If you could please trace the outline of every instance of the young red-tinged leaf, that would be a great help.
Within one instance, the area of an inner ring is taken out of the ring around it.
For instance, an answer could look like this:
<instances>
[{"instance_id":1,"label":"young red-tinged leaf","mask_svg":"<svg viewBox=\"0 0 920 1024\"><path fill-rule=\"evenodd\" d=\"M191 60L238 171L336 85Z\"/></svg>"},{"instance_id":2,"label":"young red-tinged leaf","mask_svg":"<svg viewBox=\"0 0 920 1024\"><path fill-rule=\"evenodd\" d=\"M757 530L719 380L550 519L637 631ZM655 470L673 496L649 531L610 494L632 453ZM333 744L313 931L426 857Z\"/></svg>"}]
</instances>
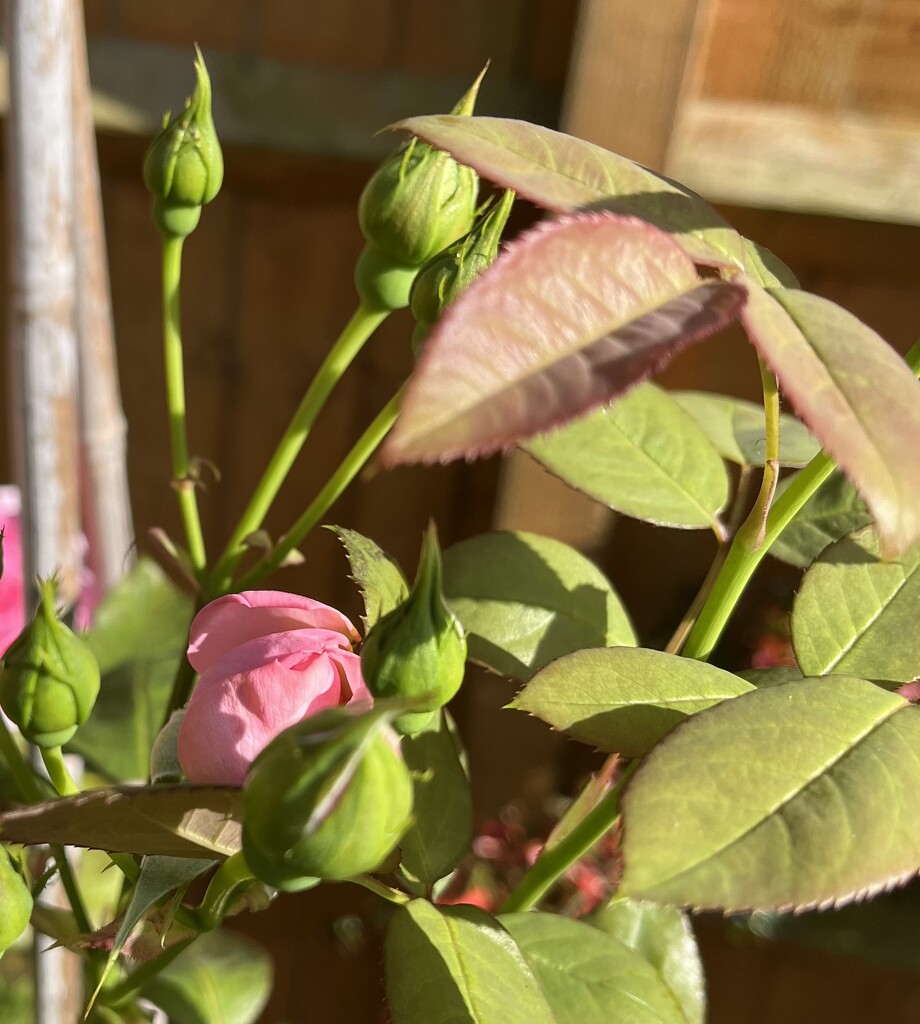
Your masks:
<instances>
[{"instance_id":1,"label":"young red-tinged leaf","mask_svg":"<svg viewBox=\"0 0 920 1024\"><path fill-rule=\"evenodd\" d=\"M241 848L242 799L240 790L232 788L182 785L160 786L128 786L94 790L77 796L35 804L0 815L0 837L3 841L28 845L54 843L127 853L196 858L231 855Z\"/></svg>"},{"instance_id":2,"label":"young red-tinged leaf","mask_svg":"<svg viewBox=\"0 0 920 1024\"><path fill-rule=\"evenodd\" d=\"M602 404L663 367L682 349L727 326L737 315L747 296L743 286L719 281L701 282L690 259L670 236L636 218L594 212L543 223L511 245L447 310L428 338L416 370L407 387L401 413L383 448L384 464L443 461L491 454L563 423Z\"/></svg>"},{"instance_id":3,"label":"young red-tinged leaf","mask_svg":"<svg viewBox=\"0 0 920 1024\"><path fill-rule=\"evenodd\" d=\"M776 375L782 388L800 417L862 494L878 526L884 558L898 557L920 539L920 384L897 354L873 330L831 301L792 288L767 292L748 279L749 298L741 319L754 345Z\"/></svg>"},{"instance_id":4,"label":"young red-tinged leaf","mask_svg":"<svg viewBox=\"0 0 920 1024\"><path fill-rule=\"evenodd\" d=\"M758 689L701 712L670 733L643 761L622 798L624 869L620 895L695 907L734 910L828 906L865 896L906 881L920 869L920 791L916 778L916 752L920 745L920 709L867 681L845 676L831 676Z\"/></svg>"},{"instance_id":5,"label":"young red-tinged leaf","mask_svg":"<svg viewBox=\"0 0 920 1024\"><path fill-rule=\"evenodd\" d=\"M438 148L449 151L457 161L473 168L480 176L515 191L520 196L554 212L569 212L587 207L606 208L636 216L677 235L684 250L703 263L715 262L746 266L748 255L743 240L708 203L691 191L599 146L545 127L518 120L484 117L463 117L435 115L410 118L392 126L418 136Z\"/></svg>"}]
</instances>

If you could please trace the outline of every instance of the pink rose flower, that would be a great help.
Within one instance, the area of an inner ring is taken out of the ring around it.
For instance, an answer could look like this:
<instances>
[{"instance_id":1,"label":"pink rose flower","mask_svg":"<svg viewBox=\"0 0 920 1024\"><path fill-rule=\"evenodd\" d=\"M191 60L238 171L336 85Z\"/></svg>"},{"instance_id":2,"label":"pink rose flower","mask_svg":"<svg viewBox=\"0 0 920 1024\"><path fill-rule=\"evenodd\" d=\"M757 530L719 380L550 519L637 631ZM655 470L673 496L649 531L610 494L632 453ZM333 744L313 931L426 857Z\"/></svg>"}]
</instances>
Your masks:
<instances>
[{"instance_id":1,"label":"pink rose flower","mask_svg":"<svg viewBox=\"0 0 920 1024\"><path fill-rule=\"evenodd\" d=\"M300 596L275 591L252 591L223 597L207 605L192 621L188 659L201 677L190 699L178 737L178 752L181 768L192 783L241 785L251 761L277 734L322 709L373 700L361 673L360 658L351 648L360 637L349 620L334 608Z\"/></svg>"},{"instance_id":2,"label":"pink rose flower","mask_svg":"<svg viewBox=\"0 0 920 1024\"><path fill-rule=\"evenodd\" d=\"M0 657L20 633L25 623L24 590L21 539L21 502L18 487L3 484L0 488L0 527L4 529L3 546L3 574L0 580Z\"/></svg>"}]
</instances>

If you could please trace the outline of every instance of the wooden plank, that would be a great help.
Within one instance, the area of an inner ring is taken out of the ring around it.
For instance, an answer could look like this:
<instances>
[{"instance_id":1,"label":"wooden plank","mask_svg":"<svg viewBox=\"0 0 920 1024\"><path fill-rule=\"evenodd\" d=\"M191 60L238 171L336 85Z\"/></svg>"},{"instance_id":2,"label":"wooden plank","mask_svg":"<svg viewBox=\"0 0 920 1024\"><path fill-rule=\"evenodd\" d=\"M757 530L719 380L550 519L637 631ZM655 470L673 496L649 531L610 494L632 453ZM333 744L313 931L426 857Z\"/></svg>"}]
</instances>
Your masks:
<instances>
[{"instance_id":1,"label":"wooden plank","mask_svg":"<svg viewBox=\"0 0 920 1024\"><path fill-rule=\"evenodd\" d=\"M538 85L561 90L565 85L578 16L579 0L531 0L528 24L530 35L527 64L529 79Z\"/></svg>"},{"instance_id":2,"label":"wooden plank","mask_svg":"<svg viewBox=\"0 0 920 1024\"><path fill-rule=\"evenodd\" d=\"M125 36L146 41L180 46L190 51L195 41L206 51L211 48L234 51L245 49L247 23L247 0L220 0L219 8L212 0L187 0L153 3L148 0L114 0L113 20L116 31Z\"/></svg>"},{"instance_id":3,"label":"wooden plank","mask_svg":"<svg viewBox=\"0 0 920 1024\"><path fill-rule=\"evenodd\" d=\"M254 6L255 33L261 55L288 61L318 62L342 69L378 69L384 67L393 41L395 0L338 0L334 3L306 3L301 0L262 0Z\"/></svg>"},{"instance_id":4,"label":"wooden plank","mask_svg":"<svg viewBox=\"0 0 920 1024\"><path fill-rule=\"evenodd\" d=\"M861 39L858 57L853 64L848 105L866 113L879 113L915 119L920 118L920 7L916 0L876 0L871 9L872 17Z\"/></svg>"},{"instance_id":5,"label":"wooden plank","mask_svg":"<svg viewBox=\"0 0 920 1024\"><path fill-rule=\"evenodd\" d=\"M685 104L668 153L665 172L713 201L764 207L840 214L860 218L920 223L920 121L908 122L839 113L833 118L803 107L693 99Z\"/></svg>"}]
</instances>

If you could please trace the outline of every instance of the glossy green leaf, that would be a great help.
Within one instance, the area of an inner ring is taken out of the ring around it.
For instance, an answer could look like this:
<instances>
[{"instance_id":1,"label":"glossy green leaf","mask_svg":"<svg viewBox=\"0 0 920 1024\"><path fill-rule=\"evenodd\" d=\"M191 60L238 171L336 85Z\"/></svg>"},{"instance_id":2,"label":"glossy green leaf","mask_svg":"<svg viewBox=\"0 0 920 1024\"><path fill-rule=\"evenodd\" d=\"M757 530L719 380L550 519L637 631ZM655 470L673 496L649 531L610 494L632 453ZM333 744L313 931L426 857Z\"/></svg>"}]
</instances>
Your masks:
<instances>
[{"instance_id":1,"label":"glossy green leaf","mask_svg":"<svg viewBox=\"0 0 920 1024\"><path fill-rule=\"evenodd\" d=\"M272 960L264 948L246 936L221 931L205 934L161 972L150 979L141 990L141 994L166 1012L173 1024L254 1024L259 1018L271 994L273 979Z\"/></svg>"},{"instance_id":2,"label":"glossy green leaf","mask_svg":"<svg viewBox=\"0 0 920 1024\"><path fill-rule=\"evenodd\" d=\"M674 400L695 420L722 457L741 465L763 466L765 458L765 417L762 405L729 396L695 391L672 392ZM780 466L803 467L819 452L820 446L797 419L787 414L780 414Z\"/></svg>"},{"instance_id":3,"label":"glossy green leaf","mask_svg":"<svg viewBox=\"0 0 920 1024\"><path fill-rule=\"evenodd\" d=\"M920 869L920 789L916 782L916 752L920 747L920 709L866 681L843 675L759 689L697 714L663 740L643 761L623 796L624 864L621 895L661 902L729 910L831 906L904 882Z\"/></svg>"},{"instance_id":4,"label":"glossy green leaf","mask_svg":"<svg viewBox=\"0 0 920 1024\"><path fill-rule=\"evenodd\" d=\"M386 991L392 1024L558 1024L517 944L497 920L472 906L436 907L426 900L415 900L397 910L392 916L385 942L385 967Z\"/></svg>"},{"instance_id":5,"label":"glossy green leaf","mask_svg":"<svg viewBox=\"0 0 920 1024\"><path fill-rule=\"evenodd\" d=\"M762 688L800 681L804 678L803 673L798 668L791 666L777 666L769 668L751 668L739 670L737 675L757 688Z\"/></svg>"},{"instance_id":6,"label":"glossy green leaf","mask_svg":"<svg viewBox=\"0 0 920 1024\"><path fill-rule=\"evenodd\" d=\"M445 710L435 716L431 724L422 731L410 736L404 736L401 742L402 754L413 778L413 824L400 842L402 854L401 868L415 879L429 885L450 873L468 851L472 838L472 803L470 785L461 761L459 739Z\"/></svg>"},{"instance_id":7,"label":"glossy green leaf","mask_svg":"<svg viewBox=\"0 0 920 1024\"><path fill-rule=\"evenodd\" d=\"M708 664L649 649L626 647L580 650L554 661L535 675L509 706L530 713L581 742L632 758L643 756L687 716L753 689L740 678Z\"/></svg>"},{"instance_id":8,"label":"glossy green leaf","mask_svg":"<svg viewBox=\"0 0 920 1024\"><path fill-rule=\"evenodd\" d=\"M241 791L233 788L183 785L161 786L130 786L92 790L80 795L27 806L0 815L0 837L5 841L28 845L54 843L128 853L197 858L231 855L241 848L240 838L242 806Z\"/></svg>"},{"instance_id":9,"label":"glossy green leaf","mask_svg":"<svg viewBox=\"0 0 920 1024\"><path fill-rule=\"evenodd\" d=\"M743 260L745 269L761 286L769 288L780 287L799 288L799 283L795 275L789 267L773 253L760 244L745 238L743 242L744 255Z\"/></svg>"},{"instance_id":10,"label":"glossy green leaf","mask_svg":"<svg viewBox=\"0 0 920 1024\"><path fill-rule=\"evenodd\" d=\"M503 915L500 919L516 942L539 982L559 1024L674 1024L685 1024L685 1019L673 995L647 960L624 943L585 923L554 914L529 912Z\"/></svg>"},{"instance_id":11,"label":"glossy green leaf","mask_svg":"<svg viewBox=\"0 0 920 1024\"><path fill-rule=\"evenodd\" d=\"M91 717L78 731L69 746L98 771L115 781L134 781L148 777L150 749L161 726L178 661L185 654L192 611L190 600L179 592L155 563L142 558L127 576L108 595L95 614L94 626L85 636L100 664L103 684Z\"/></svg>"},{"instance_id":12,"label":"glossy green leaf","mask_svg":"<svg viewBox=\"0 0 920 1024\"><path fill-rule=\"evenodd\" d=\"M332 529L345 548L353 579L361 592L365 607L363 619L366 633L381 618L404 601L410 590L399 565L376 542L355 531L333 525Z\"/></svg>"},{"instance_id":13,"label":"glossy green leaf","mask_svg":"<svg viewBox=\"0 0 920 1024\"><path fill-rule=\"evenodd\" d=\"M835 472L805 505L770 548L770 554L784 562L803 568L808 566L832 543L847 534L868 524L871 520L864 503L853 486L841 473ZM777 498L796 478L791 476L781 480L777 490Z\"/></svg>"},{"instance_id":14,"label":"glossy green leaf","mask_svg":"<svg viewBox=\"0 0 920 1024\"><path fill-rule=\"evenodd\" d=\"M431 332L404 394L400 415L382 447L381 459L387 465L480 457L500 450L560 425L607 402L666 365L679 351L727 326L736 318L747 293L739 284L717 280L701 281L691 260L670 236L643 222L609 213L590 213L544 222L517 239L447 308Z\"/></svg>"},{"instance_id":15,"label":"glossy green leaf","mask_svg":"<svg viewBox=\"0 0 920 1024\"><path fill-rule=\"evenodd\" d=\"M663 229L677 234L683 247L696 259L745 265L746 255L742 239L710 205L686 188L592 143L528 122L490 117L463 117L436 115L410 118L394 125L452 154L461 163L473 168L480 176L515 191L520 196L554 212L568 212L586 207L611 209L641 218Z\"/></svg>"},{"instance_id":16,"label":"glossy green leaf","mask_svg":"<svg viewBox=\"0 0 920 1024\"><path fill-rule=\"evenodd\" d=\"M564 481L625 515L666 526L723 530L717 518L729 498L729 479L721 457L703 432L666 392L646 382L604 407L552 433L535 438L524 446L526 451Z\"/></svg>"},{"instance_id":17,"label":"glossy green leaf","mask_svg":"<svg viewBox=\"0 0 920 1024\"><path fill-rule=\"evenodd\" d=\"M806 573L792 609L792 637L797 660L805 675L843 674L908 682L920 674L920 543L894 562L881 562L878 535L870 526L832 545Z\"/></svg>"},{"instance_id":18,"label":"glossy green leaf","mask_svg":"<svg viewBox=\"0 0 920 1024\"><path fill-rule=\"evenodd\" d=\"M444 589L446 600L467 631L470 658L501 674L523 681L554 659L581 648L636 644L636 639L625 610L603 574L590 560L565 543L530 533L509 531L484 534L453 546L444 552Z\"/></svg>"},{"instance_id":19,"label":"glossy green leaf","mask_svg":"<svg viewBox=\"0 0 920 1024\"><path fill-rule=\"evenodd\" d=\"M788 288L767 292L746 278L750 295L741 317L750 338L774 373L796 412L860 492L878 524L884 556L894 558L920 541L920 383L902 360L872 329L829 300Z\"/></svg>"},{"instance_id":20,"label":"glossy green leaf","mask_svg":"<svg viewBox=\"0 0 920 1024\"><path fill-rule=\"evenodd\" d=\"M681 1020L687 1024L703 1024L705 1017L705 990L703 969L695 938L687 916L677 908L629 899L615 899L591 916L589 923L639 953L655 970L661 981L671 993L681 1012Z\"/></svg>"}]
</instances>

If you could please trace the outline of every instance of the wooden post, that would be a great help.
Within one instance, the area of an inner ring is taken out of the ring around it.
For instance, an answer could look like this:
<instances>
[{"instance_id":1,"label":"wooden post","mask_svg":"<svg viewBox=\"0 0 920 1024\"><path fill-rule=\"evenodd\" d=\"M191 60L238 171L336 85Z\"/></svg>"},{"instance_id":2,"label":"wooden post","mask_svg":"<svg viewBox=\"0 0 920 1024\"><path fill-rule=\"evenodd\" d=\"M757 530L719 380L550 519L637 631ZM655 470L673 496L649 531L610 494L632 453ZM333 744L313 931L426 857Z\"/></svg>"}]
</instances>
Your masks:
<instances>
[{"instance_id":1,"label":"wooden post","mask_svg":"<svg viewBox=\"0 0 920 1024\"><path fill-rule=\"evenodd\" d=\"M58 574L62 599L75 602L80 590L80 550L76 387L77 367L75 324L75 259L73 237L73 146L72 141L70 0L8 0L5 8L10 90L6 143L10 231L9 402L15 473L23 498L22 532L24 580ZM36 942L36 1019L39 1024L55 1024L78 1019L82 1001L80 959L64 949L49 950L50 941L39 935Z\"/></svg>"}]
</instances>

